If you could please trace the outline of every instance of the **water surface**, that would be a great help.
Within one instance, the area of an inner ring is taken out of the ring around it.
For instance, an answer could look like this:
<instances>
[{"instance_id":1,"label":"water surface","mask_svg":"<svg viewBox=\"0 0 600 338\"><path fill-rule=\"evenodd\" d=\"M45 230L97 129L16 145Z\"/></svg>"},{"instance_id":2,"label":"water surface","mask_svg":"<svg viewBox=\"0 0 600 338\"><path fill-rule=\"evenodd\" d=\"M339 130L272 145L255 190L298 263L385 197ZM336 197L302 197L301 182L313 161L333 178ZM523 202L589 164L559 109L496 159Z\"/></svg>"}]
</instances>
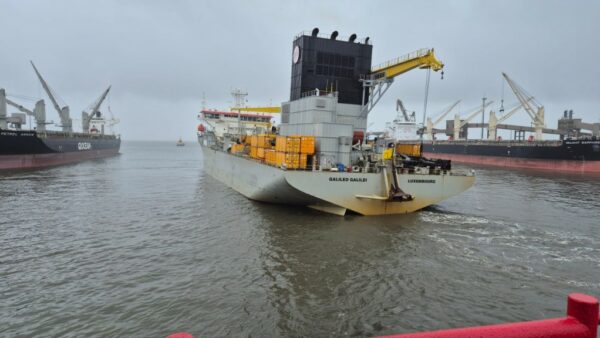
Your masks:
<instances>
[{"instance_id":1,"label":"water surface","mask_svg":"<svg viewBox=\"0 0 600 338\"><path fill-rule=\"evenodd\" d=\"M202 172L201 149L193 142L179 148L172 143L124 142L119 157L42 170L0 174L0 337L163 337L175 331L189 331L197 337L362 337L403 332L546 318L565 314L567 293L582 292L600 297L600 177L477 168L477 185L463 194L415 214L382 217L334 216L303 208L271 205L250 201Z\"/></svg>"}]
</instances>

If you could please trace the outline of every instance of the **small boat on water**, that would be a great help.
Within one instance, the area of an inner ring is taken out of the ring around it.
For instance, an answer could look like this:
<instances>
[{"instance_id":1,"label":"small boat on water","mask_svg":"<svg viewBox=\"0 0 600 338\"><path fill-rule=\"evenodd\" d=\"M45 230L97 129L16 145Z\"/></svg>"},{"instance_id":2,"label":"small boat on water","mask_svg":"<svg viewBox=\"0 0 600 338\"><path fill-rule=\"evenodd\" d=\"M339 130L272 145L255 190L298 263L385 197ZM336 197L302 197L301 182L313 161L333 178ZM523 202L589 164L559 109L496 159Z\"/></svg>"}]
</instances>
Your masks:
<instances>
[{"instance_id":1,"label":"small boat on water","mask_svg":"<svg viewBox=\"0 0 600 338\"><path fill-rule=\"evenodd\" d=\"M176 146L185 146L185 144L180 137L176 144Z\"/></svg>"}]
</instances>

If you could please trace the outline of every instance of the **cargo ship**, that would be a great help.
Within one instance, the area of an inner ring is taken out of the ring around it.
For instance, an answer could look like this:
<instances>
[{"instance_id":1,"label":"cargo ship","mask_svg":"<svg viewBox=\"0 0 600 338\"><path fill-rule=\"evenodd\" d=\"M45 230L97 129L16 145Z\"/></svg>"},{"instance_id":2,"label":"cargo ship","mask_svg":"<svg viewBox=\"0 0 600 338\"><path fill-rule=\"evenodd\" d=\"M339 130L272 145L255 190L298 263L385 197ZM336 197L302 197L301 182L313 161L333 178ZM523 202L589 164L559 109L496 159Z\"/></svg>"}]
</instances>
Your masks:
<instances>
[{"instance_id":1,"label":"cargo ship","mask_svg":"<svg viewBox=\"0 0 600 338\"><path fill-rule=\"evenodd\" d=\"M202 109L199 115L198 138L203 154L204 171L218 180L252 200L273 203L300 205L332 214L388 215L413 212L461 193L473 185L475 180L474 172L452 170L450 161L429 159L422 156L419 144L397 145L384 138L370 142L365 137L368 114L395 77L416 68L427 68L438 72L444 66L435 56L432 49L423 49L372 68L371 63L372 46L368 37L359 42L355 34L345 39L339 38L337 32L324 36L315 28L311 33L301 33L294 40L292 48L292 67L290 100L276 107L249 107L245 105L247 92L234 91L235 105L228 111ZM277 127L272 124L272 114L281 114L281 123Z\"/></svg>"},{"instance_id":2,"label":"cargo ship","mask_svg":"<svg viewBox=\"0 0 600 338\"><path fill-rule=\"evenodd\" d=\"M118 120L105 118L99 109L109 92L110 86L104 91L87 112L82 112L82 132L74 132L68 106L61 107L50 88L33 63L31 63L36 74L49 98L52 102L60 117L62 130L58 131L48 130L45 126L54 122L46 122L45 104L43 100L37 101L33 109L29 109L8 98L5 89L0 89L0 170L13 170L53 166L118 155L120 147L120 137L105 133L105 129L115 124ZM29 115L35 119L36 126L28 130L23 129ZM7 111L9 106L18 109L21 113L12 113L9 117Z\"/></svg>"},{"instance_id":3,"label":"cargo ship","mask_svg":"<svg viewBox=\"0 0 600 338\"><path fill-rule=\"evenodd\" d=\"M460 101L453 104L434 120L428 118L425 128L412 136L413 141L418 138L418 133L425 134L427 139L422 142L424 155L465 163L514 168L585 173L600 173L600 123L585 123L579 118L573 118L573 110L566 110L558 121L556 129L545 128L544 106L507 75L503 73L502 75L518 99L518 104L504 111L503 99L499 110L501 114L498 118L493 110L489 111L488 123L474 123L470 121L479 116L485 116L485 109L494 101L483 100L481 106L463 117L457 114L452 120L446 120L446 129L436 129L432 127L441 121ZM520 110L525 111L532 121L532 126L513 125L502 123ZM481 139L469 139L469 128L481 129ZM498 130L508 130L512 135L512 140L503 140L498 134ZM444 133L448 140L436 140L436 133ZM554 136L555 140L544 140L547 134ZM393 126L400 125L394 119ZM487 128L486 140L484 133Z\"/></svg>"},{"instance_id":4,"label":"cargo ship","mask_svg":"<svg viewBox=\"0 0 600 338\"><path fill-rule=\"evenodd\" d=\"M473 140L455 141L423 141L423 149L425 156L432 156L464 163L497 166L507 168L515 168L558 171L567 172L600 173L600 139L594 137L587 139L577 139L534 141L514 141L510 140L504 141Z\"/></svg>"}]
</instances>

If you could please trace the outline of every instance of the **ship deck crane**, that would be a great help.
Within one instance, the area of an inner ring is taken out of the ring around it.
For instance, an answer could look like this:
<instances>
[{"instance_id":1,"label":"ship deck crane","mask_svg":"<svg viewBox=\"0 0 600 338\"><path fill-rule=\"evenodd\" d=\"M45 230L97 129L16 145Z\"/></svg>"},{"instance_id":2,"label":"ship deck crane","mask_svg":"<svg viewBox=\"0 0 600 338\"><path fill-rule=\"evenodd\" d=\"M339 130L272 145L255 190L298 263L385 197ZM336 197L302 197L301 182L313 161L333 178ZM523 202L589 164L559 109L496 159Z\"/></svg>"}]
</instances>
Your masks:
<instances>
[{"instance_id":1,"label":"ship deck crane","mask_svg":"<svg viewBox=\"0 0 600 338\"><path fill-rule=\"evenodd\" d=\"M398 58L394 59L372 68L371 73L366 76L366 78L361 80L363 84L363 107L359 118L366 118L370 112L392 84L395 77L416 68L429 69L436 71L442 70L445 65L435 57L433 49L420 49L420 50L407 54ZM365 105L367 92L369 96Z\"/></svg>"},{"instance_id":2,"label":"ship deck crane","mask_svg":"<svg viewBox=\"0 0 600 338\"><path fill-rule=\"evenodd\" d=\"M460 115L458 114L455 115L454 124L454 129L453 136L454 140L458 140L460 135L460 129L469 123L472 119L480 114L484 114L484 109L486 108L494 102L493 100L488 101L483 107L479 108L473 112L467 117L465 119L461 121Z\"/></svg>"},{"instance_id":3,"label":"ship deck crane","mask_svg":"<svg viewBox=\"0 0 600 338\"><path fill-rule=\"evenodd\" d=\"M45 104L43 100L38 100L35 104L33 111L7 98L5 90L1 88L0 93L0 101L0 105L8 104L16 108L20 111L30 116L34 117L36 124L36 129L39 131L45 131L45 124L51 124L54 122L46 122L45 117L46 119L45 108Z\"/></svg>"},{"instance_id":4,"label":"ship deck crane","mask_svg":"<svg viewBox=\"0 0 600 338\"><path fill-rule=\"evenodd\" d=\"M399 99L397 99L396 108L397 112L401 112L404 118L404 121L407 122L416 122L415 112L413 111L411 115L408 114L408 112L405 108L402 101Z\"/></svg>"},{"instance_id":5,"label":"ship deck crane","mask_svg":"<svg viewBox=\"0 0 600 338\"><path fill-rule=\"evenodd\" d=\"M525 90L511 79L506 73L501 73L511 88L517 98L523 107L530 117L532 119L535 131L535 140L542 140L543 134L542 134L545 123L544 113L544 109L543 105L535 100L533 96L529 95Z\"/></svg>"},{"instance_id":6,"label":"ship deck crane","mask_svg":"<svg viewBox=\"0 0 600 338\"><path fill-rule=\"evenodd\" d=\"M461 101L462 100L457 100L456 102L451 105L441 114L436 118L435 122L433 122L431 118L427 118L427 126L426 126L428 137L429 135L430 140L433 140L434 136L433 135L433 127L443 120L447 114L449 114Z\"/></svg>"},{"instance_id":7,"label":"ship deck crane","mask_svg":"<svg viewBox=\"0 0 600 338\"><path fill-rule=\"evenodd\" d=\"M90 109L89 113L85 112L82 112L82 131L85 132L89 132L89 126L90 122L92 119L96 114L101 105L107 96L111 88L111 86L109 86L94 103L91 110Z\"/></svg>"},{"instance_id":8,"label":"ship deck crane","mask_svg":"<svg viewBox=\"0 0 600 338\"><path fill-rule=\"evenodd\" d=\"M488 126L488 140L496 140L497 136L497 125L509 118L522 108L523 105L520 103L514 107L509 110L509 112L499 118L497 118L494 111L490 111L489 121Z\"/></svg>"},{"instance_id":9,"label":"ship deck crane","mask_svg":"<svg viewBox=\"0 0 600 338\"><path fill-rule=\"evenodd\" d=\"M30 61L31 64L46 93L50 99L55 109L58 113L60 117L62 130L65 132L72 132L72 120L70 117L70 110L68 106L60 107L53 94L51 89L41 75L36 67L32 61Z\"/></svg>"}]
</instances>

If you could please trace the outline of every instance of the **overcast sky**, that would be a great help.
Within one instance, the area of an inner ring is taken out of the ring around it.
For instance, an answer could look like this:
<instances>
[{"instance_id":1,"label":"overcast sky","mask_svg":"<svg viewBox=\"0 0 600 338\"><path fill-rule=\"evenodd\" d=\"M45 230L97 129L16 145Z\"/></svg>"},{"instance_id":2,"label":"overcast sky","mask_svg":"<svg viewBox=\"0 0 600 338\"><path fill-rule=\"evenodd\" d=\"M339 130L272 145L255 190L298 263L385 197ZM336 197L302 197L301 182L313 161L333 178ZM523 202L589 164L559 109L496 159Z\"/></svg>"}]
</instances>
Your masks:
<instances>
[{"instance_id":1,"label":"overcast sky","mask_svg":"<svg viewBox=\"0 0 600 338\"><path fill-rule=\"evenodd\" d=\"M233 87L249 91L249 103L253 105L276 104L289 99L292 41L299 32L318 27L323 34L337 29L342 37L355 33L361 38L368 36L373 40L373 63L377 64L423 47L434 47L438 58L446 64L444 80L434 72L431 79L428 114L433 117L455 100L462 99L462 114L481 104L483 95L499 103L503 93L507 107L516 101L509 88L502 83L501 72L506 72L546 107L546 126L554 128L563 110L573 108L575 115L589 122L600 122L600 68L597 64L600 53L600 1L230 1L58 1L0 0L0 88L5 88L8 95L45 97L29 64L32 59L51 86L69 106L79 128L81 111L89 106L109 84L113 86L108 102L112 113L122 121L116 128L125 140L170 140L195 138L196 119L204 92L210 108L226 109L231 103L230 92ZM409 110L423 111L425 70L415 70L399 77L369 117L373 129L380 129L395 116L395 99L402 98ZM506 122L530 125L526 114L521 112ZM46 98L48 118L58 122L58 116ZM20 99L26 106L34 103Z\"/></svg>"}]
</instances>

